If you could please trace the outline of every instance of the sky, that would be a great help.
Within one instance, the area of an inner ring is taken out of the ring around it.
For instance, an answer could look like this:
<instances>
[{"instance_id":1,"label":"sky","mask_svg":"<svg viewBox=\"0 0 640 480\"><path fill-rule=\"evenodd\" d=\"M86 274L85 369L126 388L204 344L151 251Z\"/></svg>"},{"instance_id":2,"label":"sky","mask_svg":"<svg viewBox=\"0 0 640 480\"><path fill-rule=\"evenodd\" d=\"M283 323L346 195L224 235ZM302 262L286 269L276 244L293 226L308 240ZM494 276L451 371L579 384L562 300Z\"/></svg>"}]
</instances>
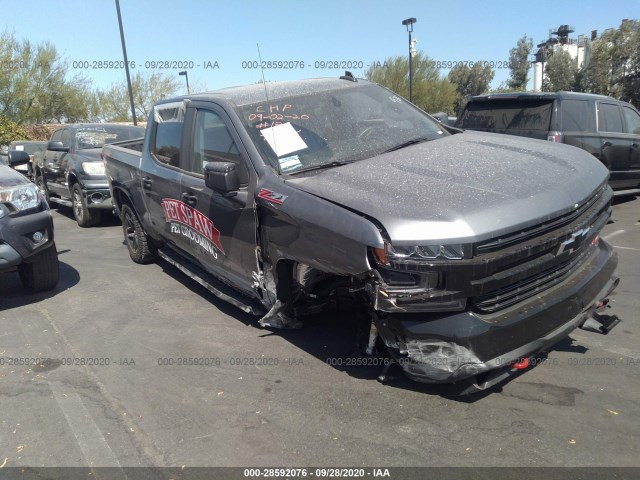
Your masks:
<instances>
[{"instance_id":1,"label":"sky","mask_svg":"<svg viewBox=\"0 0 640 480\"><path fill-rule=\"evenodd\" d=\"M624 18L640 19L640 0L542 0L523 2L510 1L426 0L297 0L119 0L128 56L132 73L157 71L177 76L186 69L192 92L258 82L264 77L267 81L340 76L348 69L360 78L371 64L399 55L408 55L408 33L401 20L412 17L417 19L412 34L418 50L439 62L492 61L496 68L492 88L509 79L507 60L518 39L526 34L537 44L549 37L549 30L567 23L575 28L574 36L618 27ZM72 73L84 74L98 89L125 81L122 49L114 0L1 0L3 29L34 43L51 42L69 63ZM265 69L258 69L260 55ZM448 68L441 68L442 76L448 73Z\"/></svg>"}]
</instances>

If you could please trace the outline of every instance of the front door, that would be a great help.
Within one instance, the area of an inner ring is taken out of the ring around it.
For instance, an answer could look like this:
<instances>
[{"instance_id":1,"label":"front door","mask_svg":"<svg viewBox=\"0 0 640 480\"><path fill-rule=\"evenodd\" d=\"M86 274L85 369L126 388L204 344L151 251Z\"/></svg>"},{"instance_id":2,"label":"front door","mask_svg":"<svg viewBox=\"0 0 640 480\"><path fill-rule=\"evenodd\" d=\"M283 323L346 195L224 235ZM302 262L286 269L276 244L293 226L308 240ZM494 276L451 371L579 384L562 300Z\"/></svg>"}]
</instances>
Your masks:
<instances>
[{"instance_id":1,"label":"front door","mask_svg":"<svg viewBox=\"0 0 640 480\"><path fill-rule=\"evenodd\" d=\"M189 116L191 128L188 166L182 178L182 192L180 200L192 210L188 219L189 225L182 225L184 236L188 240L190 254L208 271L232 283L248 293L253 292L258 270L256 255L256 224L254 208L253 193L249 185L249 163L243 147L228 116L222 109L208 102L197 102ZM206 187L204 179L204 166L211 162L232 162L237 165L241 186L239 190L228 196Z\"/></svg>"},{"instance_id":2,"label":"front door","mask_svg":"<svg viewBox=\"0 0 640 480\"><path fill-rule=\"evenodd\" d=\"M47 149L44 155L43 162L44 175L49 191L52 193L63 196L68 196L68 191L65 172L68 161L67 157L70 153L63 151L56 151ZM51 138L51 142L62 142L64 148L70 148L70 133L68 127L55 131Z\"/></svg>"}]
</instances>

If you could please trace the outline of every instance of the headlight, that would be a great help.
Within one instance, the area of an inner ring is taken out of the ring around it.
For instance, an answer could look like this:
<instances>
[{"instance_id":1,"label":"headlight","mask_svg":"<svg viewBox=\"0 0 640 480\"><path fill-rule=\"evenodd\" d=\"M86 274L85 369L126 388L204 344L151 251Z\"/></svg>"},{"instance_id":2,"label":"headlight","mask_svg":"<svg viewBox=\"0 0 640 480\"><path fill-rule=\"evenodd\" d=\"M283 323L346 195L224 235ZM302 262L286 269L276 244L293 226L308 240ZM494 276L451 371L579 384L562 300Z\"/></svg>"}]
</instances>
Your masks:
<instances>
[{"instance_id":1,"label":"headlight","mask_svg":"<svg viewBox=\"0 0 640 480\"><path fill-rule=\"evenodd\" d=\"M0 189L0 202L10 203L18 210L24 210L38 206L39 202L39 195L37 187L33 184L26 184L8 188ZM0 209L0 217L5 216L2 212L7 209Z\"/></svg>"},{"instance_id":2,"label":"headlight","mask_svg":"<svg viewBox=\"0 0 640 480\"><path fill-rule=\"evenodd\" d=\"M373 251L376 258L382 264L388 265L390 260L435 260L439 259L454 260L460 260L465 258L466 245L462 244L430 245L402 246L395 246L385 243L385 249L374 248Z\"/></svg>"},{"instance_id":3,"label":"headlight","mask_svg":"<svg viewBox=\"0 0 640 480\"><path fill-rule=\"evenodd\" d=\"M103 162L82 162L82 168L84 172L90 175L105 175L105 167Z\"/></svg>"}]
</instances>

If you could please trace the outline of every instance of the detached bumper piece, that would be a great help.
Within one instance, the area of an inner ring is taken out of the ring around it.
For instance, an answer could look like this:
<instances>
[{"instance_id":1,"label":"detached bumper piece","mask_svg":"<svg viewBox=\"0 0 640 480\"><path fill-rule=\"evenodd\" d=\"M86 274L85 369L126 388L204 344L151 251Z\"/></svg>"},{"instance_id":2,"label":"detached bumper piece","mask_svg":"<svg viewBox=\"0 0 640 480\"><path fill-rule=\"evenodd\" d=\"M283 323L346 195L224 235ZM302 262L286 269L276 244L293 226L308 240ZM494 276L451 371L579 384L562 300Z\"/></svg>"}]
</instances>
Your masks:
<instances>
[{"instance_id":1,"label":"detached bumper piece","mask_svg":"<svg viewBox=\"0 0 640 480\"><path fill-rule=\"evenodd\" d=\"M456 394L468 394L486 389L527 368L528 359L548 349L579 327L606 334L619 323L618 317L597 314L596 309L606 307L608 295L618 286L619 280L614 274L618 259L608 244L601 240L591 251L578 268L561 282L525 300L494 312L484 312L472 307L462 312L394 314L377 311L373 316L373 323L390 354L410 378L424 383L459 383L460 391Z\"/></svg>"},{"instance_id":2,"label":"detached bumper piece","mask_svg":"<svg viewBox=\"0 0 640 480\"><path fill-rule=\"evenodd\" d=\"M602 314L594 313L592 317L588 319L579 327L584 330L602 334L607 335L614 327L618 325L621 321L616 315L606 315Z\"/></svg>"}]
</instances>

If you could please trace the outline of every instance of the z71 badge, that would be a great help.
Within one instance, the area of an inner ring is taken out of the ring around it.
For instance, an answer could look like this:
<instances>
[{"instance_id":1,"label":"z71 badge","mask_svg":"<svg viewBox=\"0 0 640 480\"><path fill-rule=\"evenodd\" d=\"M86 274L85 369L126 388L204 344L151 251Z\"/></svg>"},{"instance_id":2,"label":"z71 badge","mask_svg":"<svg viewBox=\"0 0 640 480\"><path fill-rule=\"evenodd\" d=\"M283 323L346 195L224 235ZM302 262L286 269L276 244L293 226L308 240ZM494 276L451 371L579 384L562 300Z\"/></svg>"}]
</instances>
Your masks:
<instances>
[{"instance_id":1,"label":"z71 badge","mask_svg":"<svg viewBox=\"0 0 640 480\"><path fill-rule=\"evenodd\" d=\"M283 204L288 197L287 195L282 194L263 188L262 188L258 194L258 197L279 205Z\"/></svg>"}]
</instances>

